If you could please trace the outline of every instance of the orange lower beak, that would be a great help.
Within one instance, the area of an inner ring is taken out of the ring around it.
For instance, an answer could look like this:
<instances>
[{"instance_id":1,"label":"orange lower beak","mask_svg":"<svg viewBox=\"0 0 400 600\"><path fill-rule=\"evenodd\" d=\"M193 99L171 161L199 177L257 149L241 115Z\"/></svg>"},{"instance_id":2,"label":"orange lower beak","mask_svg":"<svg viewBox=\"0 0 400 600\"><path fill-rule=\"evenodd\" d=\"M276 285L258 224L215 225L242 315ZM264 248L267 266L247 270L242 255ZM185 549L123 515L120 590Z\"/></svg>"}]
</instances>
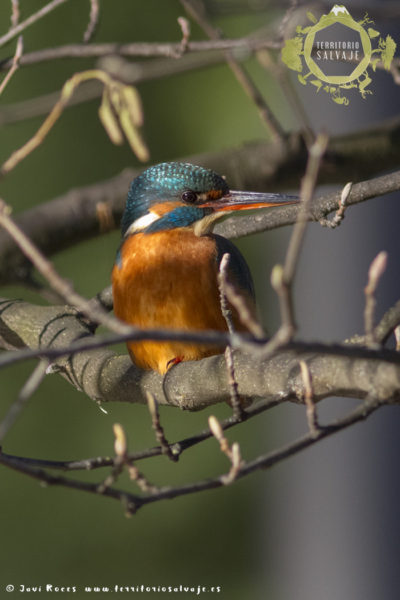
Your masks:
<instances>
[{"instance_id":1,"label":"orange lower beak","mask_svg":"<svg viewBox=\"0 0 400 600\"><path fill-rule=\"evenodd\" d=\"M278 194L240 191L230 191L229 193L216 200L209 200L199 206L206 208L212 208L215 212L228 211L245 210L278 206L298 204L300 201L297 196L293 196Z\"/></svg>"}]
</instances>

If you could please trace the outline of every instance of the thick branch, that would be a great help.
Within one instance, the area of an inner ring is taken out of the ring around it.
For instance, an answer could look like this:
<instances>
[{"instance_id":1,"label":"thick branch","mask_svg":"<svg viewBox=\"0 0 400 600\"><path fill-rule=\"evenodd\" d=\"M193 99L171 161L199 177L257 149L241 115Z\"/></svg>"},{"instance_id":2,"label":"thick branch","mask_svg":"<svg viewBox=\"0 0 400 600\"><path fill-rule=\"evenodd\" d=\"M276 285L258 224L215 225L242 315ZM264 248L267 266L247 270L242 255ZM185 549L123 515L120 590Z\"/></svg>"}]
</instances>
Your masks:
<instances>
[{"instance_id":1,"label":"thick branch","mask_svg":"<svg viewBox=\"0 0 400 600\"><path fill-rule=\"evenodd\" d=\"M33 241L47 256L72 245L118 226L122 213L129 184L132 178L138 174L137 170L127 169L118 175L106 181L74 190L62 196L23 213L15 218L18 224ZM286 147L260 142L254 142L241 147L218 153L193 156L186 159L195 164L201 164L225 175L233 189L271 189L297 187L304 170L307 153L298 136L293 136ZM319 179L320 183L355 180L398 165L400 160L400 120L387 123L379 129L334 139L321 167ZM233 238L294 223L298 211L292 206L271 212L227 220L216 228L217 232ZM0 231L0 284L23 279L29 266L25 258L5 232ZM386 176L354 185L348 201L349 205L399 189L399 173ZM338 194L330 194L316 200L313 206L313 213L316 221L338 207Z\"/></svg>"},{"instance_id":2,"label":"thick branch","mask_svg":"<svg viewBox=\"0 0 400 600\"><path fill-rule=\"evenodd\" d=\"M316 401L331 395L364 398L369 394L386 402L400 402L400 356L397 352L368 350L360 347L294 344L283 349L271 358L264 359L260 351L235 353L235 370L241 396L245 399L281 397L301 402L304 387L299 364L299 358L307 362L312 377L314 397ZM216 356L196 362L185 362L171 369L164 378L154 372L147 372L137 369L126 355L119 355L107 349L99 348L55 359L51 362L73 385L93 399L102 402L117 401L146 403L146 391L152 392L159 403L172 405L191 410L197 410L216 403L229 400L230 392L226 374L226 367L223 355ZM66 307L39 307L22 302L4 301L1 306L0 334L5 348L21 348L62 349L66 354L69 344L83 337L92 338L86 324L81 321L73 309Z\"/></svg>"}]
</instances>

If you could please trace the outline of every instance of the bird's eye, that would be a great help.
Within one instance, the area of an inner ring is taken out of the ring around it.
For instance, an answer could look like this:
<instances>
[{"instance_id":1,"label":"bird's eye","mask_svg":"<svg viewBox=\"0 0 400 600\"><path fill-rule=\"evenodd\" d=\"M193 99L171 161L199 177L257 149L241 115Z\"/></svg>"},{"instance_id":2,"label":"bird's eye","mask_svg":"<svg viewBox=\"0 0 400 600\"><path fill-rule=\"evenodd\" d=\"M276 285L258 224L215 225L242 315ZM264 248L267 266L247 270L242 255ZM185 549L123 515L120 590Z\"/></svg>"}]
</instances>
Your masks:
<instances>
[{"instance_id":1,"label":"bird's eye","mask_svg":"<svg viewBox=\"0 0 400 600\"><path fill-rule=\"evenodd\" d=\"M186 202L191 203L192 203L196 202L197 198L197 194L194 191L188 190L184 192L183 192L181 196L181 199Z\"/></svg>"}]
</instances>

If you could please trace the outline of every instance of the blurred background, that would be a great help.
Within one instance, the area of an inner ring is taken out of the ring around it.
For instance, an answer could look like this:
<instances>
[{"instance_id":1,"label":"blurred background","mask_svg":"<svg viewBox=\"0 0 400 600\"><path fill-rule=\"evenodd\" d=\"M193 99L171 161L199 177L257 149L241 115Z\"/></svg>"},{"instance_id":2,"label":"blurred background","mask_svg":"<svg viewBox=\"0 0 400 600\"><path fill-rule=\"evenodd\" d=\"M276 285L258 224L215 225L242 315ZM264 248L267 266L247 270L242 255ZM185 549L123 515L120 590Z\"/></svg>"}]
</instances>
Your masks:
<instances>
[{"instance_id":1,"label":"blurred background","mask_svg":"<svg viewBox=\"0 0 400 600\"><path fill-rule=\"evenodd\" d=\"M261 472L223 489L150 505L128 520L118 502L60 488L47 488L1 466L1 590L8 584L34 586L50 584L71 586L158 585L221 586L220 597L232 599L311 600L346 598L368 600L397 598L400 581L398 497L399 414L397 408L385 408L364 423L331 438L267 472ZM310 225L296 282L296 310L300 338L336 342L363 330L363 293L369 264L380 250L388 250L389 262L378 292L378 317L399 298L399 195L393 194L350 208L341 227L333 231ZM145 115L144 131L153 163L234 147L244 142L268 137L255 109L225 64L218 65L139 84ZM107 405L107 415L58 376L48 376L5 439L3 449L9 454L57 460L77 459L113 453L112 423L121 422L128 434L130 451L155 445L146 407ZM112 146L97 117L98 99L67 109L45 142L1 182L1 194L16 214L77 187L109 178L128 166L141 167L128 146ZM398 113L400 91L389 74L380 72L373 75L373 95L364 100L353 91L349 107L337 106L327 97L294 82L315 133L323 128L333 135L364 129ZM101 1L101 17L94 42L170 42L182 39L177 18L185 13L176 0ZM1 97L1 163L37 130L43 116L6 124L2 118L12 104L59 90L68 77L95 64L92 59L66 59L20 68ZM53 260L60 274L72 280L77 291L89 298L108 285L120 234L116 231L58 254ZM277 447L306 431L305 411L299 406L284 406L230 431L227 438L240 443L245 460ZM280 230L238 241L253 271L262 319L270 333L279 325L277 305L269 283L270 268L283 259L290 230ZM161 457L138 465L156 485L184 483L225 472L230 467L213 439L185 453L177 465ZM284 3L243 0L209 0L206 4L213 23L221 27L227 37L238 37L275 23L283 16ZM72 0L24 32L25 52L81 41L88 20L89 2ZM203 429L211 412L223 419L230 411L223 405L195 415L165 408L160 413L168 440L174 441ZM252 57L245 64L286 131L299 127L278 85ZM31 362L0 372L0 419L4 415L35 364ZM394 16L376 19L374 2L346 4L355 18L362 18L367 9L378 30L400 39ZM331 398L319 408L322 421L343 413L355 401ZM1 296L44 302L30 291L11 286L1 289ZM21 1L21 21L46 3ZM0 3L1 32L9 28L10 2ZM98 482L106 471L73 475ZM1 49L0 59L13 55L15 42ZM332 9L328 2L314 9L317 16ZM205 39L198 28L192 24L192 39ZM394 3L380 2L379 6L393 9ZM123 476L121 485L132 486Z\"/></svg>"}]
</instances>

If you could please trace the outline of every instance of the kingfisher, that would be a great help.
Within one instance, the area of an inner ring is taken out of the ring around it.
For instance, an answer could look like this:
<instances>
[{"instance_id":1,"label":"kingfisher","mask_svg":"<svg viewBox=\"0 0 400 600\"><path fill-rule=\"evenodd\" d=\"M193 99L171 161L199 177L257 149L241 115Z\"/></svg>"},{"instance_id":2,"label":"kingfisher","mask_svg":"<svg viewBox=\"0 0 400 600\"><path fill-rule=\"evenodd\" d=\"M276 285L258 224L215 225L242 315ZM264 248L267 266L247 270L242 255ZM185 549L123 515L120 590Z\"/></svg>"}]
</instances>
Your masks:
<instances>
[{"instance_id":1,"label":"kingfisher","mask_svg":"<svg viewBox=\"0 0 400 600\"><path fill-rule=\"evenodd\" d=\"M251 308L255 308L254 286L249 268L241 253L231 241L211 232L217 220L235 211L293 204L299 202L298 198L276 194L238 191L230 190L225 178L212 170L187 163L167 162L150 167L132 181L121 223L122 239L112 272L114 313L120 319L139 328L162 328L192 331L210 330L227 331L228 327L222 313L217 279L220 261L225 253L229 253L228 278ZM140 368L155 370L163 374L173 365L181 361L196 360L223 352L221 347L189 342L143 340L127 343L131 360ZM234 308L230 307L235 328L241 332L244 328Z\"/></svg>"}]
</instances>

